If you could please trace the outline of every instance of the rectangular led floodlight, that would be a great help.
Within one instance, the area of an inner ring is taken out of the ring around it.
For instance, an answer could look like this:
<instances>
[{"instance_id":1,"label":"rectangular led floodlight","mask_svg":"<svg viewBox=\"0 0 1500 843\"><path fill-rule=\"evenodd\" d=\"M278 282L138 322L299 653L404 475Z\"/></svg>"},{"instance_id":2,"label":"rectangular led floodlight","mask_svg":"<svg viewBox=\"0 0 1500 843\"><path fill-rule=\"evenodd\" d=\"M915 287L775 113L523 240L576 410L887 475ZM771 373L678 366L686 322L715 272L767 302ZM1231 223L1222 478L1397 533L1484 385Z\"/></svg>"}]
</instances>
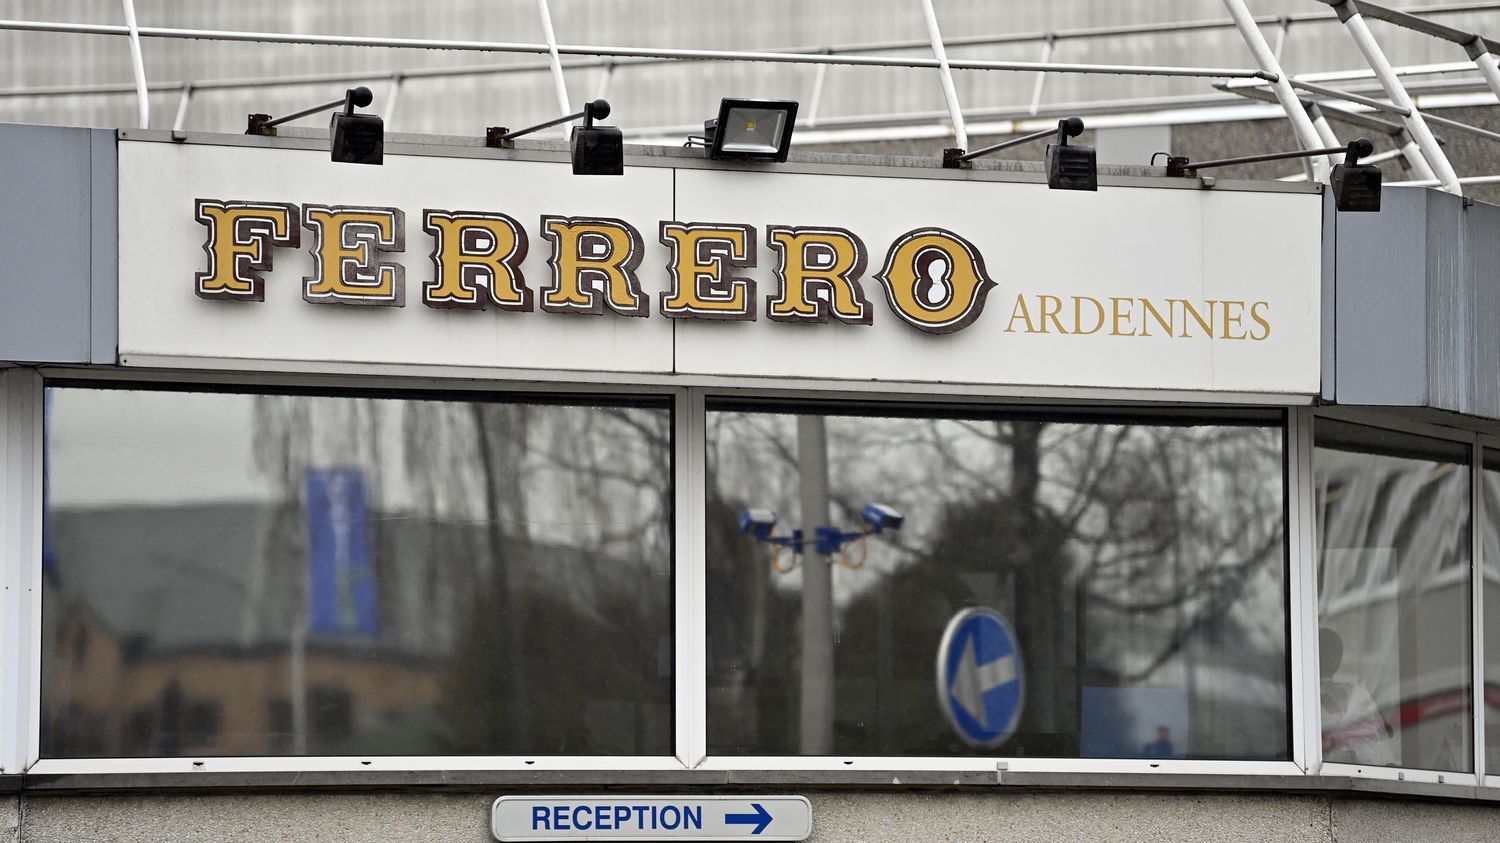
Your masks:
<instances>
[{"instance_id":1,"label":"rectangular led floodlight","mask_svg":"<svg viewBox=\"0 0 1500 843\"><path fill-rule=\"evenodd\" d=\"M727 98L722 100L718 118L705 124L705 133L710 139L708 154L710 158L721 160L754 160L786 162L798 104L793 101L735 99Z\"/></svg>"}]
</instances>

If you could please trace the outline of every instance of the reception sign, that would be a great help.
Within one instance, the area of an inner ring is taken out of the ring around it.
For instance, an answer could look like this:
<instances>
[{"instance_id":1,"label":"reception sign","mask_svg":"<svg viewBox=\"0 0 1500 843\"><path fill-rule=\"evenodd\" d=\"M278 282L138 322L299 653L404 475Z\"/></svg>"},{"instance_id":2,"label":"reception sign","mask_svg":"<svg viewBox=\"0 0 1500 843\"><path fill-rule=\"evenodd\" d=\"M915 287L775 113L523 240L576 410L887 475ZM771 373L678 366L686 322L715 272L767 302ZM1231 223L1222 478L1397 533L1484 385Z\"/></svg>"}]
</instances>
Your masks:
<instances>
[{"instance_id":1,"label":"reception sign","mask_svg":"<svg viewBox=\"0 0 1500 843\"><path fill-rule=\"evenodd\" d=\"M122 141L120 151L121 255L120 354L125 365L179 365L196 358L328 364L406 364L492 370L765 376L870 382L1099 387L1311 394L1317 391L1321 200L1313 193L1104 186L1098 193L1049 191L1044 185L947 177L904 168L885 175L728 170L634 165L620 178L578 177L560 163L392 155L380 169L334 165L314 151Z\"/></svg>"}]
</instances>

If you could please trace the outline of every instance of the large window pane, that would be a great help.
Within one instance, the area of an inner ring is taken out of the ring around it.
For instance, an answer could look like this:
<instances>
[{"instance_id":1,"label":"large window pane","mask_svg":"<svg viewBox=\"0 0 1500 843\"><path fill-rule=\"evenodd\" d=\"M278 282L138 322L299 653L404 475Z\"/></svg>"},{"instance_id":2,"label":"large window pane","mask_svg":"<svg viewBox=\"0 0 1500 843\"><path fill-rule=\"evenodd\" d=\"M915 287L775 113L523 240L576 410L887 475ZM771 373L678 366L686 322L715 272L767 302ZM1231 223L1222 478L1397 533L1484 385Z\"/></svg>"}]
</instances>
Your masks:
<instances>
[{"instance_id":1,"label":"large window pane","mask_svg":"<svg viewBox=\"0 0 1500 843\"><path fill-rule=\"evenodd\" d=\"M43 595L44 636L41 751L47 757L256 755L529 754L671 754L671 423L666 402L339 396L91 388L80 385L49 389L47 545Z\"/></svg>"},{"instance_id":2,"label":"large window pane","mask_svg":"<svg viewBox=\"0 0 1500 843\"><path fill-rule=\"evenodd\" d=\"M1318 511L1320 651L1324 757L1325 761L1457 771L1471 771L1472 693L1470 658L1470 456L1466 445L1319 418L1315 428L1316 505Z\"/></svg>"},{"instance_id":3,"label":"large window pane","mask_svg":"<svg viewBox=\"0 0 1500 843\"><path fill-rule=\"evenodd\" d=\"M1287 759L1288 755L1283 430L1277 414L1200 420L1131 415L784 405L710 404L707 521L710 752L721 754L973 755ZM950 618L971 605L994 609L1015 629L1024 667L1025 706L1013 736L995 748L973 749L956 735L939 704L935 675L940 639ZM775 536L823 525L853 531L865 502L886 503L906 516L901 530L870 537L832 569L832 669L803 660L804 566L782 573L794 560L739 530L740 511L756 506L780 513ZM818 486L818 451L825 451L832 525L803 524L802 494ZM803 701L803 684L832 690L830 724Z\"/></svg>"}]
</instances>

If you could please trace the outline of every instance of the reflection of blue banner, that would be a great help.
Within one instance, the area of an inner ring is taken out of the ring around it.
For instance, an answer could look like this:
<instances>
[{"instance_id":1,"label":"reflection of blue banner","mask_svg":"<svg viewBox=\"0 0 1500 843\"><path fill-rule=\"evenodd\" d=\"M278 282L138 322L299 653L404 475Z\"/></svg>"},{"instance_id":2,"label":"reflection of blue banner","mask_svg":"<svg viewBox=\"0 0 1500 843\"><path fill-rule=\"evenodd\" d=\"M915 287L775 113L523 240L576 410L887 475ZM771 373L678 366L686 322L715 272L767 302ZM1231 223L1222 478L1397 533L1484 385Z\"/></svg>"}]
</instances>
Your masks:
<instances>
[{"instance_id":1,"label":"reflection of blue banner","mask_svg":"<svg viewBox=\"0 0 1500 843\"><path fill-rule=\"evenodd\" d=\"M308 598L309 632L320 633L374 635L377 631L376 589L369 543L369 524L365 481L361 470L353 468L307 469L305 503L308 528L309 587Z\"/></svg>"}]
</instances>

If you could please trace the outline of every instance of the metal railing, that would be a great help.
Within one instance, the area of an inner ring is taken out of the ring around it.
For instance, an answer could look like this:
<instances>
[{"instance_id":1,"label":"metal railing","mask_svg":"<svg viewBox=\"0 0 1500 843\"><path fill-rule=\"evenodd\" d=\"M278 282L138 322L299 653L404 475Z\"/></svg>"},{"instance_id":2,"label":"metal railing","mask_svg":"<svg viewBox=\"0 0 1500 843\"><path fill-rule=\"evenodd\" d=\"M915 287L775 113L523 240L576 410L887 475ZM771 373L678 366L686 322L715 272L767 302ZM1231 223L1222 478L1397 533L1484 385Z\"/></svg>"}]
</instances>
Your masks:
<instances>
[{"instance_id":1,"label":"metal railing","mask_svg":"<svg viewBox=\"0 0 1500 843\"><path fill-rule=\"evenodd\" d=\"M0 98L135 94L140 126L150 126L150 93L179 92L173 128L183 129L194 95L208 91L390 79L386 111L393 111L403 84L412 80L543 72L550 73L560 114L571 111L564 73L586 67L602 70L595 96L603 94L618 71L632 67L683 62L774 62L816 67L810 106L799 121L806 127L897 126L946 119L947 130L965 147L970 119L1019 123L1058 110L1043 105L1044 86L1050 74L1097 74L1218 79L1217 94L1181 101L1181 108L1206 108L1264 91L1280 106L1304 149L1338 145L1325 116L1330 110L1341 119L1370 110L1396 116L1408 140L1408 163L1423 179L1436 178L1445 189L1458 193L1459 181L1427 123L1433 123L1497 141L1496 133L1425 113L1417 107L1402 77L1478 69L1482 83L1500 97L1500 66L1494 40L1432 19L1442 15L1500 10L1500 3L1453 3L1396 10L1359 0L1316 0L1332 9L1288 15L1253 17L1243 0L1221 0L1230 18L943 38L932 0L918 0L929 37L833 46L780 48L759 51L653 48L558 43L547 0L536 0L544 41L540 43L335 35L139 26L133 0L121 0L124 24L0 20L0 31L63 33L123 37L130 41L133 83L0 89ZM147 81L141 48L144 39L342 46L540 55L546 60L494 65L156 82ZM937 69L947 111L904 115L872 115L862 118L821 118L817 112L829 66ZM1253 68L1104 64L1053 61L1059 42L1168 35L1235 29L1256 62ZM1279 64L1293 24L1341 21L1369 68L1292 77ZM1464 47L1472 63L1392 67L1363 21L1366 16ZM955 70L1037 73L1027 105L1000 109L963 109L954 82ZM1039 61L1007 61L949 57L948 49L1037 43L1042 49ZM1115 112L1153 109L1160 98L1133 98L1095 105ZM1383 99L1327 86L1324 82L1352 82L1378 80ZM927 47L932 58L878 54ZM1329 161L1314 159L1312 176L1325 178ZM648 137L669 127L632 130L632 137ZM1351 110L1332 106L1331 99L1355 104ZM1274 44L1261 30L1275 26ZM1471 79L1459 86L1481 91Z\"/></svg>"}]
</instances>

